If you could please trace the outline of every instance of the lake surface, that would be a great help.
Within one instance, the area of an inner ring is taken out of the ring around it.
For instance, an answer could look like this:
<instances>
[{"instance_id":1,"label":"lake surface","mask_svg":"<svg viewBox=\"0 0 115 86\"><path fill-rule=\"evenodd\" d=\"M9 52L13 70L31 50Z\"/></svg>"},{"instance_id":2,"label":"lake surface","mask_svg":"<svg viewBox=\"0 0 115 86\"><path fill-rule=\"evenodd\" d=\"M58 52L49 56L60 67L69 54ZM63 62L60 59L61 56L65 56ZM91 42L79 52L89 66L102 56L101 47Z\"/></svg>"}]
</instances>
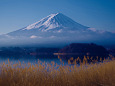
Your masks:
<instances>
[{"instance_id":1,"label":"lake surface","mask_svg":"<svg viewBox=\"0 0 115 86\"><path fill-rule=\"evenodd\" d=\"M81 59L85 58L84 57L84 55L79 56L77 55L61 55L63 56L55 55L35 55L37 56L33 55L22 55L24 56L18 55L16 56L14 55L10 56L0 56L0 63L4 63L2 62L8 63L8 60L13 63L18 63L20 60L21 63L25 63L25 64L29 63L34 64L38 64L38 60L42 62L44 62L50 64L51 64L52 60L53 61L57 64L60 65L64 63L64 65L68 65L68 59L69 61L72 56L74 60L75 59L79 57ZM90 55L89 57L91 57ZM96 56L95 57L96 59Z\"/></svg>"},{"instance_id":2,"label":"lake surface","mask_svg":"<svg viewBox=\"0 0 115 86\"><path fill-rule=\"evenodd\" d=\"M34 56L30 55L27 55L23 56L0 56L0 63L4 63L2 62L8 63L8 60L13 63L18 63L20 61L22 64L23 62L27 64L27 63L36 64L38 63L38 60L42 62L46 61L44 62L48 63L51 63L53 61L59 65L63 63L64 61L64 65L65 64L69 63L65 60L61 60L60 62L60 58L59 60L58 56L52 55L42 55Z\"/></svg>"}]
</instances>

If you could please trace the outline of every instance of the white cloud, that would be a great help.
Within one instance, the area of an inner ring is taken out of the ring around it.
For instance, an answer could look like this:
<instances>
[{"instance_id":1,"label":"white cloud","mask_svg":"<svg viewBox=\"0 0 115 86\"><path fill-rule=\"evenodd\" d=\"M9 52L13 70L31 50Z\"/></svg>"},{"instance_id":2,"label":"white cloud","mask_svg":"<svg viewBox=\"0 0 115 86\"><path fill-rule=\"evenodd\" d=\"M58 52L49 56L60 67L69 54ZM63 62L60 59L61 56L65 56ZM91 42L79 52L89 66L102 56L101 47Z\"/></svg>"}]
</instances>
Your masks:
<instances>
[{"instance_id":1,"label":"white cloud","mask_svg":"<svg viewBox=\"0 0 115 86\"><path fill-rule=\"evenodd\" d=\"M63 32L62 31L62 29L58 30L59 33Z\"/></svg>"},{"instance_id":2,"label":"white cloud","mask_svg":"<svg viewBox=\"0 0 115 86\"><path fill-rule=\"evenodd\" d=\"M57 36L50 36L50 38L55 38Z\"/></svg>"},{"instance_id":3,"label":"white cloud","mask_svg":"<svg viewBox=\"0 0 115 86\"><path fill-rule=\"evenodd\" d=\"M32 39L37 38L37 36L33 35L29 37Z\"/></svg>"},{"instance_id":4,"label":"white cloud","mask_svg":"<svg viewBox=\"0 0 115 86\"><path fill-rule=\"evenodd\" d=\"M89 28L87 29L91 30L95 32L97 30L94 28Z\"/></svg>"}]
</instances>

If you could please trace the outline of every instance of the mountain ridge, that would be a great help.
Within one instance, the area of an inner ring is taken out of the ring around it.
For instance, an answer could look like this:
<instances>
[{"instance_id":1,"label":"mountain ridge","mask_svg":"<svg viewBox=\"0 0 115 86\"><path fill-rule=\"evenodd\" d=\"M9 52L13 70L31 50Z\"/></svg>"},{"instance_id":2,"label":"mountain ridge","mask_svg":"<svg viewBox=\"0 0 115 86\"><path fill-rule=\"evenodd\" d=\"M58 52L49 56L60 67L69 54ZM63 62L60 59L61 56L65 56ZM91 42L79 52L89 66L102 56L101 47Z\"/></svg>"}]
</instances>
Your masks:
<instances>
[{"instance_id":1,"label":"mountain ridge","mask_svg":"<svg viewBox=\"0 0 115 86\"><path fill-rule=\"evenodd\" d=\"M70 18L66 16L61 13L54 13L56 14L52 14L42 19L41 20L29 25L28 26L23 28L9 33L4 35L0 36L1 39L0 40L1 44L14 45L39 45L44 47L45 46L50 46L54 45L55 46L59 45L59 46L68 44L73 43L88 43L105 44L115 44L115 39L114 41L115 34L107 31L96 30L95 28L91 28L80 24Z\"/></svg>"},{"instance_id":2,"label":"mountain ridge","mask_svg":"<svg viewBox=\"0 0 115 86\"><path fill-rule=\"evenodd\" d=\"M44 25L44 27L45 25L47 29L45 29L45 31L58 27L62 27L60 26L65 27L73 27L73 25L75 29L77 27L75 26L80 26L79 29L80 27L85 28L89 28L87 27L82 25L74 21L68 17L64 15L61 13L55 13L57 14L52 14L44 18L39 21L28 26L24 29L23 30L27 29L28 30L36 28L39 28ZM43 32L43 29L42 30Z\"/></svg>"},{"instance_id":3,"label":"mountain ridge","mask_svg":"<svg viewBox=\"0 0 115 86\"><path fill-rule=\"evenodd\" d=\"M34 29L36 34L36 30L38 33L38 31L42 32L53 31L61 32L62 30L66 31L69 30L73 30L71 31L76 30L85 30L89 28L90 27L87 27L76 22L70 18L66 16L61 13L54 13L56 14L52 14L42 19L41 20L29 25L26 27L12 32L8 33L8 35L12 35L16 33L18 34L18 32L24 32L24 31L29 33L33 32L34 34ZM31 32L28 31L31 30Z\"/></svg>"}]
</instances>

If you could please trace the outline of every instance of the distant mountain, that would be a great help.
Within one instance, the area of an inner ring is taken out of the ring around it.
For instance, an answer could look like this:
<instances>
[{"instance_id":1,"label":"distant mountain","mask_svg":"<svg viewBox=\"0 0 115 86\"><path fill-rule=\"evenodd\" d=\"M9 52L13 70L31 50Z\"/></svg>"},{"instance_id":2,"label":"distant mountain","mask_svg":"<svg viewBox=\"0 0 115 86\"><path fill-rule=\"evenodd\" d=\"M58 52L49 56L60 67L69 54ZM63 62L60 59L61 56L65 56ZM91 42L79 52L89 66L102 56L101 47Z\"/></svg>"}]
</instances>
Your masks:
<instances>
[{"instance_id":1,"label":"distant mountain","mask_svg":"<svg viewBox=\"0 0 115 86\"><path fill-rule=\"evenodd\" d=\"M35 23L28 25L28 26L18 30L0 36L0 46L7 45L15 46L18 45L34 46L39 45L37 46L47 47L56 46L54 47L63 46L72 43L90 43L105 44L115 44L115 39L114 41L115 35L115 33L113 33L106 31L96 30L95 28L91 28L80 24L76 22L70 18L61 13L55 13L57 14L52 14L46 17Z\"/></svg>"},{"instance_id":2,"label":"distant mountain","mask_svg":"<svg viewBox=\"0 0 115 86\"><path fill-rule=\"evenodd\" d=\"M41 19L41 20L26 27L16 31L9 33L7 34L13 36L18 36L22 35L26 36L31 35L37 35L42 32L54 32L69 31L73 31L77 30L81 31L82 29L82 31L88 29L86 28L90 28L85 26L84 26L78 23L66 16L61 13L55 13L57 14L52 14L48 16L45 18Z\"/></svg>"}]
</instances>

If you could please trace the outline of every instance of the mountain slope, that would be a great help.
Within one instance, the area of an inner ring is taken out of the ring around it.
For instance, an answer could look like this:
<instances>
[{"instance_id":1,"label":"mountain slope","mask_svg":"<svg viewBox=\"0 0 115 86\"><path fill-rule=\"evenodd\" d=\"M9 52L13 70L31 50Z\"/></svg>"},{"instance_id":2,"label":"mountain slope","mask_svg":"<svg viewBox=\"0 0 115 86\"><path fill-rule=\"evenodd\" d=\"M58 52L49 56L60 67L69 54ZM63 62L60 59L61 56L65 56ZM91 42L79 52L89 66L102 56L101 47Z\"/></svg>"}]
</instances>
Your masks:
<instances>
[{"instance_id":1,"label":"mountain slope","mask_svg":"<svg viewBox=\"0 0 115 86\"><path fill-rule=\"evenodd\" d=\"M40 32L53 32L51 31L57 32L55 31L59 32L63 31L67 31L70 30L68 31L80 30L78 31L82 30L86 30L88 27L82 25L74 21L68 17L64 15L61 13L55 13L57 14L52 14L48 16L45 18L41 19L41 20L26 27L22 29L9 33L7 34L10 35L14 35L12 36L20 35L20 33L23 35L30 35L28 34L32 35L32 33L35 35L39 33Z\"/></svg>"},{"instance_id":2,"label":"mountain slope","mask_svg":"<svg viewBox=\"0 0 115 86\"><path fill-rule=\"evenodd\" d=\"M81 29L85 29L88 28L84 26L79 24L68 17L60 13L55 13L57 14L52 14L41 20L35 23L30 25L23 29L24 30L37 29L41 31L46 31L51 30L57 28L75 28L79 30Z\"/></svg>"},{"instance_id":3,"label":"mountain slope","mask_svg":"<svg viewBox=\"0 0 115 86\"><path fill-rule=\"evenodd\" d=\"M107 31L103 31L97 30L93 28L90 28L86 26L80 24L76 22L70 18L60 13L55 13L57 14L52 14L46 17L39 21L21 29L14 31L4 35L0 36L0 45L10 45L14 46L19 45L24 45L28 46L30 45L34 46L36 45L49 47L52 46L63 46L67 44L74 43L90 43L105 44L115 44L115 39L114 41L115 35L115 33L112 33Z\"/></svg>"}]
</instances>

